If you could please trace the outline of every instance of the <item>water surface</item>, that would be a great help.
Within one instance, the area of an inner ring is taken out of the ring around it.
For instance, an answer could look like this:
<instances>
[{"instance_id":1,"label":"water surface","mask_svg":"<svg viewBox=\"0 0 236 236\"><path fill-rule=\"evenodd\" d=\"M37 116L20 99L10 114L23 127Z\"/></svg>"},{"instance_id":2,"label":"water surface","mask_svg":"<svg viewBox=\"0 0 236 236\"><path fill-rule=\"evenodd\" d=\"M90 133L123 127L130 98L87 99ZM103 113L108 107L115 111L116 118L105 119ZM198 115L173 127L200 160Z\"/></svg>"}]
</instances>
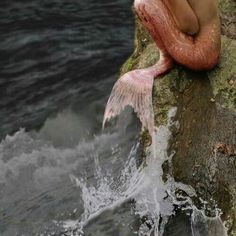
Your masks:
<instances>
[{"instance_id":1,"label":"water surface","mask_svg":"<svg viewBox=\"0 0 236 236\"><path fill-rule=\"evenodd\" d=\"M0 44L0 118L1 122L0 133L1 140L0 149L0 234L4 236L21 235L59 235L64 230L53 222L66 219L79 218L83 211L83 203L81 199L81 191L70 179L71 173L76 176L94 180L95 156L105 163L104 167L113 168L117 173L135 141L136 134L135 128L130 125L130 135L125 135L124 140L120 138L125 129L119 133L114 131L109 134L101 134L102 117L106 101L113 84L118 76L120 66L133 50L133 20L131 8L132 1L122 0L105 0L101 1L89 0L85 1L77 0L27 1L1 1L0 6L1 39Z\"/></svg>"}]
</instances>

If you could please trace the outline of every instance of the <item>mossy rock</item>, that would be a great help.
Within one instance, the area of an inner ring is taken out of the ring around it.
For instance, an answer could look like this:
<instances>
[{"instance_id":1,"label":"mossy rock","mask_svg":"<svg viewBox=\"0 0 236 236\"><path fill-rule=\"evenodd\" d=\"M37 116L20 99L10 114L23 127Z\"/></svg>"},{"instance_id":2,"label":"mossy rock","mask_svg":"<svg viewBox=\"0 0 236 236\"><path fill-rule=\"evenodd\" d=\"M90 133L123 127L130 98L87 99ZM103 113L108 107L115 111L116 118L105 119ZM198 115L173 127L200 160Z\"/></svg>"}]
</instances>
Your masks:
<instances>
[{"instance_id":1,"label":"mossy rock","mask_svg":"<svg viewBox=\"0 0 236 236\"><path fill-rule=\"evenodd\" d=\"M175 152L173 159L173 174L176 180L192 186L196 189L198 196L208 201L207 209L212 209L216 204L222 209L223 213L222 218L226 223L229 230L229 235L236 235L236 185L235 181L236 177L236 157L214 152L214 147L219 143L224 143L229 146L236 147L236 80L235 76L236 72L235 64L236 56L235 45L236 41L222 35L222 54L220 62L216 68L209 72L196 73L185 68L177 65L173 68L169 74L155 81L153 95L153 103L155 115L155 122L157 126L167 124L167 114L171 107L177 106L178 110L176 119L180 122L180 129L172 131L172 139L170 142L169 153ZM150 43L143 51L137 63L138 67L143 68L149 66L158 60L158 52L154 44ZM205 213L212 217L210 210ZM146 135L144 139L151 138Z\"/></svg>"},{"instance_id":2,"label":"mossy rock","mask_svg":"<svg viewBox=\"0 0 236 236\"><path fill-rule=\"evenodd\" d=\"M235 14L236 10L236 4L235 0L219 0L219 7L222 15L223 14Z\"/></svg>"},{"instance_id":3,"label":"mossy rock","mask_svg":"<svg viewBox=\"0 0 236 236\"><path fill-rule=\"evenodd\" d=\"M211 71L207 72L197 73L181 66L177 65L165 76L155 80L153 92L153 102L156 126L167 124L167 115L170 108L174 106L178 108L177 114L175 118L179 122L180 126L178 130L172 130L172 138L169 144L169 153L176 151L172 161L173 169L173 175L175 179L191 186L195 188L198 196L207 201L210 209L217 203L217 204L223 212L222 219L226 224L230 236L236 236L236 156L221 152L217 152L215 148L220 142L229 147L236 147L236 42L234 35L229 33L226 26L226 33L223 33L229 37L222 36L222 52L221 59L218 66ZM121 70L121 74L136 68L145 68L157 62L159 57L159 53L157 48L146 29L144 29L136 18L136 31L135 44L136 48L133 54L123 66ZM235 2L224 0L220 1L221 15L231 17L235 15ZM144 147L143 156L145 157L145 147L150 145L151 141L147 131L142 131L141 138ZM208 215L211 216L212 212L209 210ZM169 167L164 169L169 172Z\"/></svg>"},{"instance_id":4,"label":"mossy rock","mask_svg":"<svg viewBox=\"0 0 236 236\"><path fill-rule=\"evenodd\" d=\"M222 107L236 110L236 40L231 40L226 37L222 37L222 50L223 50L220 62L218 66L212 71L208 73L208 74L213 91L214 97L217 103L221 105Z\"/></svg>"}]
</instances>

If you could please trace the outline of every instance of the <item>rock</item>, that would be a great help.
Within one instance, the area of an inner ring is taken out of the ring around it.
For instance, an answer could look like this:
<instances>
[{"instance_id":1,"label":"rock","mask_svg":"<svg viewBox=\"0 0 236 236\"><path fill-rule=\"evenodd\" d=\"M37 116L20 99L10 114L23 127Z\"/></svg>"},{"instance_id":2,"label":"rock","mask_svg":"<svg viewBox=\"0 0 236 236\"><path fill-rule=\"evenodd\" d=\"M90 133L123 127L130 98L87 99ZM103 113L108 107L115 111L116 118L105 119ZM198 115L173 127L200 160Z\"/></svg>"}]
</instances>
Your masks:
<instances>
[{"instance_id":1,"label":"rock","mask_svg":"<svg viewBox=\"0 0 236 236\"><path fill-rule=\"evenodd\" d=\"M235 0L219 0L219 4L221 16L222 34L223 34L230 38L235 39L236 39L236 4Z\"/></svg>"},{"instance_id":2,"label":"rock","mask_svg":"<svg viewBox=\"0 0 236 236\"><path fill-rule=\"evenodd\" d=\"M225 222L229 235L236 235L236 135L236 42L234 33L232 29L236 23L231 21L235 18L235 1L220 0L221 11L221 17L225 19L230 16L231 22L227 24L232 28L227 29L227 25L223 20L222 27L222 33L227 36L222 36L222 52L221 59L218 66L211 71L198 73L189 70L177 64L165 77L155 80L153 95L153 101L156 126L166 125L167 121L167 113L172 106L178 107L176 118L180 125L178 130L172 130L172 136L169 146L169 153L176 152L172 160L173 170L172 174L176 180L192 186L200 197L208 202L207 208L212 209L216 204L223 212L221 219ZM136 47L135 51L121 69L121 74L135 68L143 68L149 66L158 61L159 53L157 48L147 32L136 18L136 32L135 43ZM142 143L150 145L150 137L145 130L141 136ZM205 213L212 217L212 210ZM171 168L164 168L168 170Z\"/></svg>"},{"instance_id":3,"label":"rock","mask_svg":"<svg viewBox=\"0 0 236 236\"><path fill-rule=\"evenodd\" d=\"M180 130L173 138L170 148L176 151L173 161L173 173L176 180L189 184L196 189L198 196L202 198L211 204L211 199L214 198L212 204L216 203L223 212L222 220L226 221L229 231L229 235L236 235L236 155L229 155L225 152L218 152L215 148L219 142L231 147L236 147L236 87L233 88L229 81L236 80L236 69L235 65L236 59L236 40L232 40L222 36L223 50L221 60L218 67L207 73L202 74L179 70L179 81L176 86L171 87L174 94L178 96L177 100L178 113L176 118L180 123ZM193 140L190 146L188 140ZM157 111L159 109L155 106ZM184 77L180 74L183 73Z\"/></svg>"}]
</instances>

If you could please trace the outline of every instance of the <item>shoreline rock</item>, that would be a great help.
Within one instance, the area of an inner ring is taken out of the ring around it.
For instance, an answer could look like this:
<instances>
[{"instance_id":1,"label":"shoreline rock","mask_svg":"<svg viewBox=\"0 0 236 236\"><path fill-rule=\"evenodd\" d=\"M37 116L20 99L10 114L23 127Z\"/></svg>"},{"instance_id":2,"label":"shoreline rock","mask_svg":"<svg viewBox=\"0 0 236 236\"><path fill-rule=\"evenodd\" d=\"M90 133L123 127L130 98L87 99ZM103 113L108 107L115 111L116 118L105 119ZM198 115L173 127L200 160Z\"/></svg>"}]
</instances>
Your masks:
<instances>
[{"instance_id":1,"label":"shoreline rock","mask_svg":"<svg viewBox=\"0 0 236 236\"><path fill-rule=\"evenodd\" d=\"M167 121L167 114L170 108L174 106L178 108L175 120L179 122L179 129L172 130L172 136L168 147L170 153L176 152L172 160L172 165L173 173L168 173L174 176L175 180L191 186L196 190L198 197L203 199L208 202L205 207L207 216L212 216L212 209L216 206L222 210L222 220L225 224L228 230L229 236L236 236L236 141L236 37L232 29L236 24L236 18L235 3L232 1L220 0L221 19L232 19L229 23L222 22L222 52L221 59L218 66L209 72L194 72L181 66L177 65L165 76L155 80L153 94L153 102L156 126L166 125ZM159 54L157 47L147 32L136 17L135 50L133 54L122 67L121 74L136 68L144 68L153 64L158 60ZM143 145L143 156L145 159L145 147L151 145L151 139L146 130L141 133L141 142ZM165 164L164 172L169 171L168 163ZM200 208L201 204L196 202ZM230 25L230 29L225 26Z\"/></svg>"}]
</instances>

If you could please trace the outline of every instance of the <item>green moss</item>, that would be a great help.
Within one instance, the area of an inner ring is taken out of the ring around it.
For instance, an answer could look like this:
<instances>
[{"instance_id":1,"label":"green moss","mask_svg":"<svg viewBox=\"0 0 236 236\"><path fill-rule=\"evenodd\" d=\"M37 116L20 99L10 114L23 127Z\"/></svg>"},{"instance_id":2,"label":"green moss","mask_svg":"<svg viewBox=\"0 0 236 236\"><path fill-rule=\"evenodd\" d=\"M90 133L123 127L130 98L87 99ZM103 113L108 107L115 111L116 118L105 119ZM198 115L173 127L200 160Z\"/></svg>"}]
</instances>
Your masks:
<instances>
[{"instance_id":1,"label":"green moss","mask_svg":"<svg viewBox=\"0 0 236 236\"><path fill-rule=\"evenodd\" d=\"M120 74L123 74L129 71L130 71L135 68L135 67L137 63L137 59L135 59L135 58L131 56L123 65L121 68Z\"/></svg>"},{"instance_id":2,"label":"green moss","mask_svg":"<svg viewBox=\"0 0 236 236\"><path fill-rule=\"evenodd\" d=\"M213 93L215 97L216 102L224 108L235 109L236 109L236 40L229 39L226 37L222 36L222 47L223 49L220 62L217 68L210 72L208 74L212 87Z\"/></svg>"},{"instance_id":3,"label":"green moss","mask_svg":"<svg viewBox=\"0 0 236 236\"><path fill-rule=\"evenodd\" d=\"M219 5L220 11L224 14L235 14L236 10L236 2L233 0L219 0Z\"/></svg>"},{"instance_id":4,"label":"green moss","mask_svg":"<svg viewBox=\"0 0 236 236\"><path fill-rule=\"evenodd\" d=\"M167 75L162 78L158 79L155 80L153 92L153 103L155 119L155 124L156 126L163 125L167 125L168 111L169 113L170 107L171 108L177 104L177 98L175 93L176 87L176 79L178 75L178 71L177 68L173 68Z\"/></svg>"},{"instance_id":5,"label":"green moss","mask_svg":"<svg viewBox=\"0 0 236 236\"><path fill-rule=\"evenodd\" d=\"M236 201L235 197L236 195L236 189L234 188L235 189L231 189L230 193L231 193L230 205L229 212L227 215L225 222L226 222L226 226L229 230L230 231L230 235L235 236L236 234Z\"/></svg>"},{"instance_id":6,"label":"green moss","mask_svg":"<svg viewBox=\"0 0 236 236\"><path fill-rule=\"evenodd\" d=\"M134 54L137 56L141 54L150 43L153 43L153 40L150 35L146 28L141 24L140 20L136 17L135 37L135 50Z\"/></svg>"}]
</instances>

